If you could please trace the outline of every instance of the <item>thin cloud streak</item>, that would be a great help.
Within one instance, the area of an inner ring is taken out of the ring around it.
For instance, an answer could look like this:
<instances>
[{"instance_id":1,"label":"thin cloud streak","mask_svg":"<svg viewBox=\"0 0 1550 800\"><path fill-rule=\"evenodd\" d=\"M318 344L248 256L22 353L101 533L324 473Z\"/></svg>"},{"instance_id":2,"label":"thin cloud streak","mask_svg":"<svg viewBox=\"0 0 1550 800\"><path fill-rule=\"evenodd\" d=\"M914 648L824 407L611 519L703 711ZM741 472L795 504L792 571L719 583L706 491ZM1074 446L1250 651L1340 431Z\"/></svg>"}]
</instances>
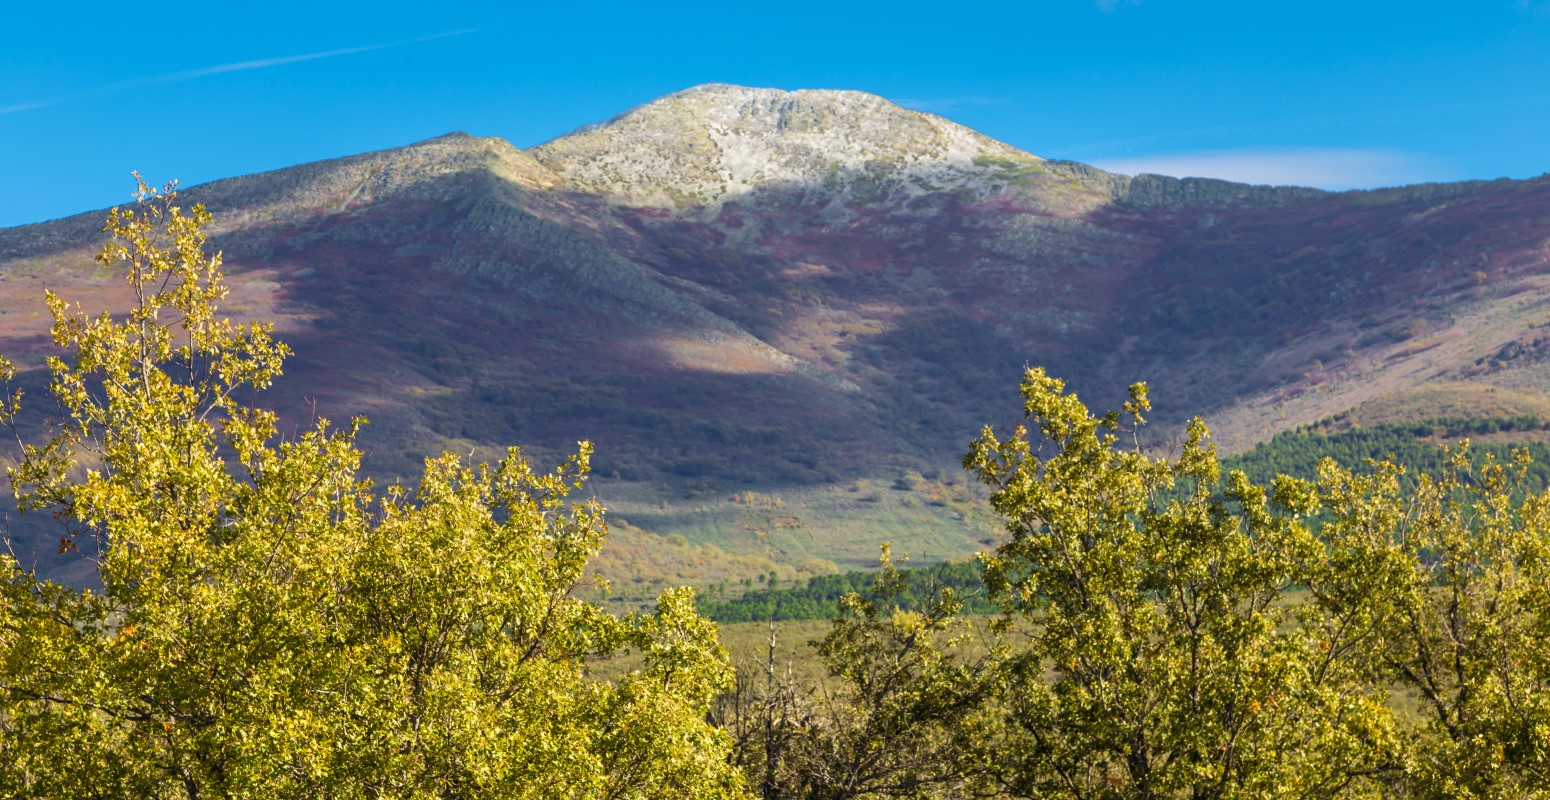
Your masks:
<instances>
[{"instance_id":1,"label":"thin cloud streak","mask_svg":"<svg viewBox=\"0 0 1550 800\"><path fill-rule=\"evenodd\" d=\"M142 84L169 84L226 73L266 68L283 65L384 49L392 45L369 45L315 53L262 59L220 65L144 79Z\"/></svg>"},{"instance_id":2,"label":"thin cloud streak","mask_svg":"<svg viewBox=\"0 0 1550 800\"><path fill-rule=\"evenodd\" d=\"M1383 187L1449 179L1445 166L1429 156L1390 150L1323 148L1288 148L1174 153L1094 162L1094 166L1108 171L1131 175L1148 173L1180 177L1214 178L1247 184L1305 186L1334 190Z\"/></svg>"},{"instance_id":3,"label":"thin cloud streak","mask_svg":"<svg viewBox=\"0 0 1550 800\"><path fill-rule=\"evenodd\" d=\"M386 49L477 32L479 29L459 29L391 43L367 45L312 53L275 57L223 64L196 69L126 80L55 98L0 107L0 115L22 112L105 95L136 88L166 85L229 73L267 68Z\"/></svg>"},{"instance_id":4,"label":"thin cloud streak","mask_svg":"<svg viewBox=\"0 0 1550 800\"><path fill-rule=\"evenodd\" d=\"M8 106L0 107L0 115L30 110L47 107L63 102L62 100L53 100L49 101L41 101L15 104Z\"/></svg>"}]
</instances>

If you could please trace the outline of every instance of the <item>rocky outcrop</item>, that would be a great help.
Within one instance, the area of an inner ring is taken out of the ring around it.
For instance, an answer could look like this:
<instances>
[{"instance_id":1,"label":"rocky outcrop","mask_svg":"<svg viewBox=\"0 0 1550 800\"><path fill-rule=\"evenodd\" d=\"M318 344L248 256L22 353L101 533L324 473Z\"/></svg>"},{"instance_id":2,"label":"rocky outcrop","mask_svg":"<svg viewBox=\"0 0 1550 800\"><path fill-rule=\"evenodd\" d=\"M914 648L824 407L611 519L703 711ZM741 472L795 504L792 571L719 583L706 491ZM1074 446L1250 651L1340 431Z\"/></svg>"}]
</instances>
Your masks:
<instances>
[{"instance_id":1,"label":"rocky outcrop","mask_svg":"<svg viewBox=\"0 0 1550 800\"><path fill-rule=\"evenodd\" d=\"M939 117L910 110L874 95L851 91L757 89L715 84L697 87L658 99L605 122L578 130L531 150L534 157L578 188L604 193L624 204L672 209L707 205L768 190L798 186L821 186L838 201L895 202L942 189L986 188L990 178L978 165L988 159L1026 165L1038 164L1040 159Z\"/></svg>"}]
</instances>

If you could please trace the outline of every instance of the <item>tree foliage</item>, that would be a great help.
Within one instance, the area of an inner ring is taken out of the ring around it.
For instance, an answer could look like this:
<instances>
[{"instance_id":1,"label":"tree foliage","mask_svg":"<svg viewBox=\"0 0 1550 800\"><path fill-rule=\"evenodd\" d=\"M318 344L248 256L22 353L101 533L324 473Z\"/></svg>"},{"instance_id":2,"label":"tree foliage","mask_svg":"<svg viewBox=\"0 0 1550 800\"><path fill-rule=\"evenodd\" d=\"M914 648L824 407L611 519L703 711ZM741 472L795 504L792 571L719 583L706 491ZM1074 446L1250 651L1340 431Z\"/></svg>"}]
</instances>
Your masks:
<instances>
[{"instance_id":1,"label":"tree foliage","mask_svg":"<svg viewBox=\"0 0 1550 800\"><path fill-rule=\"evenodd\" d=\"M722 698L714 712L719 723L734 736L734 757L766 800L853 800L857 798L976 797L994 790L989 764L997 719L993 711L999 692L1004 645L981 647L951 588L941 587L919 609L907 610L899 602L911 595L909 580L926 573L897 570L885 547L879 573L866 592L845 594L828 635L809 644L826 677L817 683L802 683L789 668L782 674L776 664L773 622L768 656L757 668L741 670L735 690Z\"/></svg>"},{"instance_id":2,"label":"tree foliage","mask_svg":"<svg viewBox=\"0 0 1550 800\"><path fill-rule=\"evenodd\" d=\"M1507 462L1475 457L1467 443L1445 452L1446 466L1437 477L1421 474L1410 489L1399 467L1381 463L1369 474L1356 474L1326 460L1317 481L1299 486L1305 510L1323 514L1324 569L1308 583L1317 606L1373 630L1360 649L1379 674L1399 690L1398 700L1408 713L1406 769L1399 786L1415 797L1500 798L1543 797L1550 793L1550 601L1550 495L1529 492L1531 461L1523 450Z\"/></svg>"},{"instance_id":3,"label":"tree foliage","mask_svg":"<svg viewBox=\"0 0 1550 800\"><path fill-rule=\"evenodd\" d=\"M1297 515L1270 513L1265 492L1236 473L1221 488L1218 461L1203 424L1194 421L1176 459L1145 454L1133 433L1150 407L1144 385L1135 385L1123 410L1096 417L1057 380L1033 368L1022 386L1029 426L1019 425L1006 440L985 429L964 462L993 488L992 506L1007 519L1012 539L987 560L986 582L1010 612L1030 619L1037 633L1012 664L1007 701L1012 728L1001 747L1007 791L1022 797L1209 798L1322 797L1378 791L1366 778L1394 768L1398 761L1398 733L1382 696L1335 633L1353 637L1324 616L1284 602L1320 551L1319 540Z\"/></svg>"},{"instance_id":4,"label":"tree foliage","mask_svg":"<svg viewBox=\"0 0 1550 800\"><path fill-rule=\"evenodd\" d=\"M1123 410L1096 417L1058 380L1035 368L1022 384L1027 420L1004 439L986 428L964 462L986 482L1013 538L983 560L983 584L1004 615L985 630L1001 638L976 651L945 632L960 624L954 586L925 592L906 583L933 573L885 568L873 581L843 595L828 637L810 644L827 677L811 683L777 671L772 651L717 704L717 721L733 735L735 759L766 798L887 798L992 796L1113 800L1307 798L1517 799L1550 796L1550 495L1542 494L1529 450L1512 451L1507 459L1463 445L1426 454L1425 472L1374 459L1352 469L1327 456L1305 477L1276 476L1260 486L1238 470L1226 475L1198 419L1172 456L1146 452L1137 433L1149 408L1145 386L1137 385ZM817 602L839 577L798 590L751 597L778 614L781 600Z\"/></svg>"},{"instance_id":5,"label":"tree foliage","mask_svg":"<svg viewBox=\"0 0 1550 800\"><path fill-rule=\"evenodd\" d=\"M598 505L570 500L588 472L589 445L549 474L533 470L513 448L498 465L469 465L450 455L428 460L417 488L388 487L381 498L359 475L358 419L340 428L321 420L297 437L277 437L275 416L240 400L274 381L288 352L265 323L234 324L217 313L224 294L219 258L203 254L205 210L185 211L141 182L136 205L111 212L100 263L125 274L137 301L127 316L89 316L51 294L52 338L67 354L47 361L62 418L47 443L25 445L9 476L24 508L53 513L67 525L61 545L95 559L101 589L71 589L37 579L8 557L0 565L0 795L64 797L741 797L741 779L726 761L727 738L702 719L712 698L732 677L713 625L697 614L689 590L667 592L653 614L616 618L573 595L607 530ZM645 652L645 667L613 682L591 676L586 661L628 647ZM11 392L2 417L15 426L22 398Z\"/></svg>"}]
</instances>

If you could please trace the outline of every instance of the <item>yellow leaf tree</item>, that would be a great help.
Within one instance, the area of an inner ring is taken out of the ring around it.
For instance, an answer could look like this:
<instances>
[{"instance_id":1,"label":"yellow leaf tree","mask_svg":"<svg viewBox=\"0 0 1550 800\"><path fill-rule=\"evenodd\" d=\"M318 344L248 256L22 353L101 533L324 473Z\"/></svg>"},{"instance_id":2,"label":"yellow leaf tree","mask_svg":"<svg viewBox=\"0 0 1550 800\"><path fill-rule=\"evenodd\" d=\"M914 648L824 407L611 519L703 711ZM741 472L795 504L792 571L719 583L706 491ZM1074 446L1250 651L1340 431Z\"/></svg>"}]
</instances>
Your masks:
<instances>
[{"instance_id":1,"label":"yellow leaf tree","mask_svg":"<svg viewBox=\"0 0 1550 800\"><path fill-rule=\"evenodd\" d=\"M99 797L739 797L742 782L726 762L727 737L703 721L709 704L731 675L713 625L696 614L689 590L667 592L653 614L616 618L574 593L606 532L601 507L569 498L587 474L590 445L550 473L534 471L514 448L498 465L467 465L451 454L429 460L418 488L377 491L359 476L358 419L340 428L321 420L301 436L279 439L275 415L240 400L272 384L289 352L266 323L236 324L216 312L225 294L219 256L206 256L202 227L211 217L139 182L137 203L110 213L100 263L125 274L137 302L127 316L88 316L51 293L52 337L65 354L49 360L52 393L64 412L49 441L25 447L10 476L23 508L52 511L68 525L64 541L95 560L101 589L76 589L42 581L6 556L0 566L0 796ZM641 670L610 681L589 674L587 661L627 647L646 653ZM22 399L13 390L0 413L14 427Z\"/></svg>"}]
</instances>

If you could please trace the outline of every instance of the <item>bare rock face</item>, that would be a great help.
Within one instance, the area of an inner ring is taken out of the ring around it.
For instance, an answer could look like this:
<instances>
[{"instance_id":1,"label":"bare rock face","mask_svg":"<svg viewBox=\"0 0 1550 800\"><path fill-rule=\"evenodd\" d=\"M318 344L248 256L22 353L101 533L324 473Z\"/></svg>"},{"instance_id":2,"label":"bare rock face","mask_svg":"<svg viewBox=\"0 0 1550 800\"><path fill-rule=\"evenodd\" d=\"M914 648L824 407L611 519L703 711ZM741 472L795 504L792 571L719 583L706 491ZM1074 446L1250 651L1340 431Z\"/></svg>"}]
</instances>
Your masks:
<instances>
[{"instance_id":1,"label":"bare rock face","mask_svg":"<svg viewBox=\"0 0 1550 800\"><path fill-rule=\"evenodd\" d=\"M623 204L669 208L715 205L723 201L773 189L823 187L835 202L896 202L943 189L987 188L990 182L979 166L992 159L1030 166L1040 159L939 117L906 109L874 95L851 91L758 89L712 84L669 95L600 124L584 128L534 149L531 155L580 189L602 193Z\"/></svg>"}]
</instances>

